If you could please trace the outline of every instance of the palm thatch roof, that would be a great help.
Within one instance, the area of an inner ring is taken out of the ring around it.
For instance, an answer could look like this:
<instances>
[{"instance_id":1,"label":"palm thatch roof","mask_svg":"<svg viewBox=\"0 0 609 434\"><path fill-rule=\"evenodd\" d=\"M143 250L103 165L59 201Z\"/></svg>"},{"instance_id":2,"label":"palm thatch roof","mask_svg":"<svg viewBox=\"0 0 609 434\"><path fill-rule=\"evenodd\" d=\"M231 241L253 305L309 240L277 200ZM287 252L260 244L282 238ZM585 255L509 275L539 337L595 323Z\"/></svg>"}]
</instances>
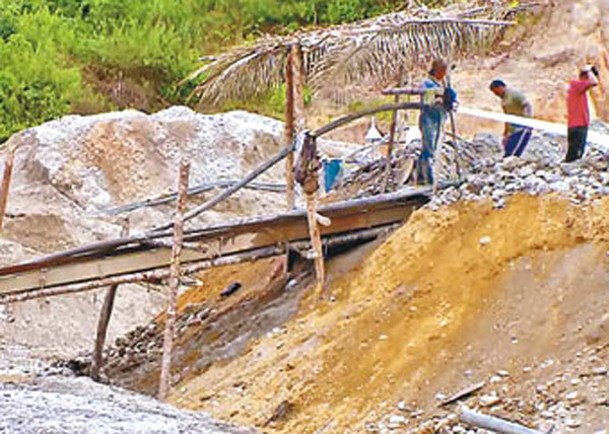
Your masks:
<instances>
[{"instance_id":1,"label":"palm thatch roof","mask_svg":"<svg viewBox=\"0 0 609 434\"><path fill-rule=\"evenodd\" d=\"M284 70L291 47L298 43L302 48L305 83L315 92L338 84L342 86L370 78L383 83L395 78L399 69L404 66L410 68L428 63L430 59L440 56L453 60L489 47L512 22L504 20L513 10L502 1L485 1L484 6L466 9L457 6L440 11L420 9L414 12L398 12L350 24L297 33L287 36L265 37L250 45L242 46L214 58L207 64L190 75L187 80L201 79L191 96L208 105L215 105L224 100L246 99L265 92L282 83Z\"/></svg>"}]
</instances>

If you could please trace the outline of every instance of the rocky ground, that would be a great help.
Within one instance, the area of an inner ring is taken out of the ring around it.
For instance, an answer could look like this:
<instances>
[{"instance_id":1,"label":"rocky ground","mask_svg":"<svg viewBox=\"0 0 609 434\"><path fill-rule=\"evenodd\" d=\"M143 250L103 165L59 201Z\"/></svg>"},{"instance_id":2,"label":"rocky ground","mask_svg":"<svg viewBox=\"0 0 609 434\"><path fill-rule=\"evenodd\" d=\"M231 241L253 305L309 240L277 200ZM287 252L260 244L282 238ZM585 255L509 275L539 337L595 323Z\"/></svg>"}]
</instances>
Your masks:
<instances>
[{"instance_id":1,"label":"rocky ground","mask_svg":"<svg viewBox=\"0 0 609 434\"><path fill-rule=\"evenodd\" d=\"M45 433L67 434L83 432L99 434L122 433L126 434L141 433L162 433L245 434L255 432L215 422L206 415L200 413L181 411L150 398L96 383L86 377L72 378L57 376L39 378L26 384L0 383L0 432L8 434L22 434Z\"/></svg>"}]
</instances>

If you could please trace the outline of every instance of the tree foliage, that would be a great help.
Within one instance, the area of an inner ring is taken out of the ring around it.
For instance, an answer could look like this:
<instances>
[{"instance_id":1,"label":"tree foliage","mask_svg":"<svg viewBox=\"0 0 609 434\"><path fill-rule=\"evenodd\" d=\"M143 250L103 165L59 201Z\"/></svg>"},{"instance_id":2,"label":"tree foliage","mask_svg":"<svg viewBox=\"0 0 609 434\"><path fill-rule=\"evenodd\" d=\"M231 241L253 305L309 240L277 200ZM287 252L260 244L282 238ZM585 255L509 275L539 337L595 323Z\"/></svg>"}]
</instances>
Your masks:
<instances>
[{"instance_id":1,"label":"tree foliage","mask_svg":"<svg viewBox=\"0 0 609 434\"><path fill-rule=\"evenodd\" d=\"M157 89L159 98L168 103L183 102L184 90L175 84L196 67L201 53L216 53L227 47L245 42L266 33L287 33L301 26L337 24L370 17L401 7L405 2L397 0L118 0L1 0L0 14L0 142L17 131L76 110L81 106L104 108L110 104L86 73L91 67L135 80L152 81L146 88Z\"/></svg>"}]
</instances>

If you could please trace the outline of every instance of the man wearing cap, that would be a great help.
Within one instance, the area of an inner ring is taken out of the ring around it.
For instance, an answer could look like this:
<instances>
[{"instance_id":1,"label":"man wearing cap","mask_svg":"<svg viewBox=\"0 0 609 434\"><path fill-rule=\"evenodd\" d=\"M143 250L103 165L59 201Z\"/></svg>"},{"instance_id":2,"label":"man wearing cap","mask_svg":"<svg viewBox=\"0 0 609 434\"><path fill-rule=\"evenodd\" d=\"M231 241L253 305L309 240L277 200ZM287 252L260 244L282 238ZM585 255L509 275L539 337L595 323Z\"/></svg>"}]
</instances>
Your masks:
<instances>
[{"instance_id":1,"label":"man wearing cap","mask_svg":"<svg viewBox=\"0 0 609 434\"><path fill-rule=\"evenodd\" d=\"M441 137L441 133L444 127L447 112L444 103L444 97L446 90L445 80L448 70L448 63L442 59L436 59L432 63L428 78L424 80L421 86L424 105L421 111L419 122L422 138L422 151L417 164L417 180L426 183L433 183L433 178L432 162L437 145Z\"/></svg>"},{"instance_id":2,"label":"man wearing cap","mask_svg":"<svg viewBox=\"0 0 609 434\"><path fill-rule=\"evenodd\" d=\"M566 158L566 162L572 162L583 157L585 150L588 130L590 123L590 118L587 93L590 89L598 85L598 81L599 73L597 68L593 66L586 66L580 73L578 78L571 81L569 87L567 98L568 116L568 149Z\"/></svg>"},{"instance_id":3,"label":"man wearing cap","mask_svg":"<svg viewBox=\"0 0 609 434\"><path fill-rule=\"evenodd\" d=\"M490 85L490 89L494 94L500 98L503 110L506 114L524 117L532 117L532 106L524 94L514 89L508 87L504 81L500 80L494 80ZM506 123L503 137L504 157L515 156L520 157L525 150L532 136L532 129L524 126L512 123Z\"/></svg>"}]
</instances>

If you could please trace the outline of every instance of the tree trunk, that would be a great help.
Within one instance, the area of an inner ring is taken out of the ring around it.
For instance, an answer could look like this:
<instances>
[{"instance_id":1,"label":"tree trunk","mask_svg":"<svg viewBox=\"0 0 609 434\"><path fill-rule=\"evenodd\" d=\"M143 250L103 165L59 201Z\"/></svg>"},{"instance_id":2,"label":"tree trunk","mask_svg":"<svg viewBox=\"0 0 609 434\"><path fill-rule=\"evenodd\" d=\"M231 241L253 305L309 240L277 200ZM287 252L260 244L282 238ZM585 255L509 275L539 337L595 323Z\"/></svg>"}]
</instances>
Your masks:
<instances>
[{"instance_id":1,"label":"tree trunk","mask_svg":"<svg viewBox=\"0 0 609 434\"><path fill-rule=\"evenodd\" d=\"M174 242L171 257L171 262L166 320L164 338L163 352L159 390L159 400L166 401L169 392L171 380L171 356L175 334L175 322L179 281L180 275L180 258L182 247L183 235L184 213L188 191L190 163L186 162L182 162L180 168L177 209L175 217L174 234Z\"/></svg>"}]
</instances>

